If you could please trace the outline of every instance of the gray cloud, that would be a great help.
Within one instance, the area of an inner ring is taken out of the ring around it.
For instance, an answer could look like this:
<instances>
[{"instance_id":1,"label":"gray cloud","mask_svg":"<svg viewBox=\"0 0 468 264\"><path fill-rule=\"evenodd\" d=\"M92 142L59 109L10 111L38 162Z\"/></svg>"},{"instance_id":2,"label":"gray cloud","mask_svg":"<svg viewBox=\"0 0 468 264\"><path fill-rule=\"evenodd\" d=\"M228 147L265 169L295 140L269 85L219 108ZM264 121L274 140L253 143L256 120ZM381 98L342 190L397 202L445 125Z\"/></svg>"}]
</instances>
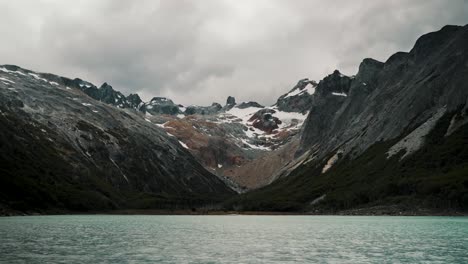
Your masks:
<instances>
[{"instance_id":1,"label":"gray cloud","mask_svg":"<svg viewBox=\"0 0 468 264\"><path fill-rule=\"evenodd\" d=\"M468 24L468 0L445 1L441 0L345 1L297 1L267 0L245 1L234 0L174 1L167 0L159 1L54 1L50 0L34 1L0 1L0 37L0 64L6 63L15 64L35 70L82 78L98 84L105 81L127 94L137 92L147 100L153 96L167 96L182 104L208 104L214 101L223 102L228 95L235 95L239 101L253 99L265 104L273 103L277 97L292 87L298 79L306 77L319 80L336 68L347 74L355 74L362 58L371 57L384 61L393 53L400 50L408 51L420 35L438 29L447 24Z\"/></svg>"}]
</instances>

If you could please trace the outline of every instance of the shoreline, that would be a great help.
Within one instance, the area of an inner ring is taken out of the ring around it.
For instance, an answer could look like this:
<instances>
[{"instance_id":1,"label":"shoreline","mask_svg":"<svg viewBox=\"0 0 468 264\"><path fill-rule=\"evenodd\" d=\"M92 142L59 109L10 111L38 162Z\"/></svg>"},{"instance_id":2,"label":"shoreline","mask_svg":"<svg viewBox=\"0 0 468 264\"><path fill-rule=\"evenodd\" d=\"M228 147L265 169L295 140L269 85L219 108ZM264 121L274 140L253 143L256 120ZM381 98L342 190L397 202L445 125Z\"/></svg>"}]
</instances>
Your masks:
<instances>
[{"instance_id":1,"label":"shoreline","mask_svg":"<svg viewBox=\"0 0 468 264\"><path fill-rule=\"evenodd\" d=\"M235 211L213 210L192 210L188 209L182 210L145 209L125 209L113 210L91 211L71 211L63 210L41 211L30 211L26 212L14 211L4 211L0 212L0 217L17 216L35 216L58 215L169 215L192 216L219 216L223 215L228 216L306 216L448 216L468 216L468 212L453 210L444 210L424 209L401 211L390 210L387 208L360 208L340 211L306 212L289 212L267 211Z\"/></svg>"}]
</instances>

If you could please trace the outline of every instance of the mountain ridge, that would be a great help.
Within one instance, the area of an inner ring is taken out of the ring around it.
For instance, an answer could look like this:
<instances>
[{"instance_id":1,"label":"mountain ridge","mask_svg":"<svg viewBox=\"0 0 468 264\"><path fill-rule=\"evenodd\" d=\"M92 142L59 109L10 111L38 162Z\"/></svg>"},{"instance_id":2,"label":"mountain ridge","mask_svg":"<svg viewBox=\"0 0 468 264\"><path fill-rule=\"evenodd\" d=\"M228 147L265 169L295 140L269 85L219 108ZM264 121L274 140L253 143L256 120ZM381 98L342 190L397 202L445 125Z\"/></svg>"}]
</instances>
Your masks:
<instances>
[{"instance_id":1,"label":"mountain ridge","mask_svg":"<svg viewBox=\"0 0 468 264\"><path fill-rule=\"evenodd\" d=\"M1 108L5 130L17 122L22 127L45 125L42 129L51 134L70 124L56 117L51 129L43 117L70 107L82 122L76 122L74 127L81 132L73 135L73 148L86 157L87 151L107 158L108 153L94 150L107 148L106 136L116 140L125 134L121 140L137 131L145 134L144 124L159 131L140 142L151 142L153 137L169 139L154 142L149 149L170 147L176 157L183 157L200 172L194 185L167 182L167 187L160 189L150 189L150 193L166 193L156 198L152 194L138 202L140 207L151 208L165 203L188 207L209 203L209 195L197 196L200 202L189 202L185 193L174 201L167 197L180 192L184 193L201 184L211 190L216 198L211 201L228 210L287 211L323 213L389 205L394 210L414 210L424 208L467 210L468 200L468 138L468 78L468 26L447 26L438 31L421 36L409 52L397 52L383 62L368 58L363 60L355 76L346 76L336 70L318 82L302 79L270 107L253 102L236 103L235 98L229 96L225 105L214 103L210 106L182 106L165 97L155 97L144 103L136 93L126 97L106 83L99 87L82 80L32 72L12 65L0 66L3 103ZM80 119L80 115L105 120L101 112L117 117L122 124L131 123L131 129L122 126L117 134L100 128L104 123L90 123ZM111 178L114 185L125 183L126 172L119 171L120 163L107 159L104 163L111 166L120 179ZM123 204L116 193L110 192L99 206L119 208ZM56 95L54 88L66 93L82 92L91 99L113 107L107 108L81 97ZM13 110L30 114L30 124L23 123ZM72 103L52 103L54 96L58 96ZM44 131L39 136L32 132L26 141L36 142L34 137L43 138ZM185 172L181 170L162 176L163 180ZM129 155L130 160L136 152L130 149L125 151L111 150ZM10 140L17 141L15 133L2 133ZM44 94L34 94L37 83ZM2 143L14 151L7 139ZM136 190L146 190L143 182ZM8 197L4 196L1 203L8 203ZM86 162L84 167L97 166ZM231 189L235 189L241 195L235 195ZM29 90L29 94L22 93L21 89ZM142 143L140 151L147 151ZM200 188L196 193L206 192ZM4 117L12 114L11 120ZM153 169L162 170L157 165Z\"/></svg>"},{"instance_id":2,"label":"mountain ridge","mask_svg":"<svg viewBox=\"0 0 468 264\"><path fill-rule=\"evenodd\" d=\"M337 71L320 81L313 97L310 112L304 125L295 161L284 169L278 180L269 185L241 196L229 204L234 207L249 210L300 210L322 212L334 212L364 206L370 207L391 204L404 211L420 208L451 208L455 210L466 210L468 205L468 165L467 118L468 98L468 26L449 26L420 37L411 51L407 53L397 52L384 63L366 58L360 66L358 74L354 78L342 77Z\"/></svg>"}]
</instances>

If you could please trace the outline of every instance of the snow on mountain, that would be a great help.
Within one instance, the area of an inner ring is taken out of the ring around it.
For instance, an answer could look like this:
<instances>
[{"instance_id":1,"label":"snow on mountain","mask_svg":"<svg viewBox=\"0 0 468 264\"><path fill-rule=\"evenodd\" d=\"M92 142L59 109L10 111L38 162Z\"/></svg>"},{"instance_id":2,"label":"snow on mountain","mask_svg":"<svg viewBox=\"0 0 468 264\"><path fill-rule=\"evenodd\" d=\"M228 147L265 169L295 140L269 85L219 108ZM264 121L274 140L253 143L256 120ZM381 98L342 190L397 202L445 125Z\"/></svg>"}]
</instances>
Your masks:
<instances>
[{"instance_id":1,"label":"snow on mountain","mask_svg":"<svg viewBox=\"0 0 468 264\"><path fill-rule=\"evenodd\" d=\"M306 93L311 95L315 93L315 86L310 83L307 83L305 87L302 88L296 87L291 91L284 96L284 98L288 98L289 97L298 95L302 93Z\"/></svg>"}]
</instances>

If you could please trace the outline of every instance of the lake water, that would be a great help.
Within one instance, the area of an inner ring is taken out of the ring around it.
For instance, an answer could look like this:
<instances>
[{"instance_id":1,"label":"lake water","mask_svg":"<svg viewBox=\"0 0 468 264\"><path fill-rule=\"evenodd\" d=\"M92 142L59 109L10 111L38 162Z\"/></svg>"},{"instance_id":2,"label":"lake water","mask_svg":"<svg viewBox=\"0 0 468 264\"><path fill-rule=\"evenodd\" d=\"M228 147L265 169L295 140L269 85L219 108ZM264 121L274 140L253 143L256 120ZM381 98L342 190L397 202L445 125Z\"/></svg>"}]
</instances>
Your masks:
<instances>
[{"instance_id":1,"label":"lake water","mask_svg":"<svg viewBox=\"0 0 468 264\"><path fill-rule=\"evenodd\" d=\"M42 216L8 217L0 218L0 262L5 263L202 263L392 263L398 262L415 263L468 263L468 217L367 217L345 216L147 216L75 215L73 216Z\"/></svg>"}]
</instances>

